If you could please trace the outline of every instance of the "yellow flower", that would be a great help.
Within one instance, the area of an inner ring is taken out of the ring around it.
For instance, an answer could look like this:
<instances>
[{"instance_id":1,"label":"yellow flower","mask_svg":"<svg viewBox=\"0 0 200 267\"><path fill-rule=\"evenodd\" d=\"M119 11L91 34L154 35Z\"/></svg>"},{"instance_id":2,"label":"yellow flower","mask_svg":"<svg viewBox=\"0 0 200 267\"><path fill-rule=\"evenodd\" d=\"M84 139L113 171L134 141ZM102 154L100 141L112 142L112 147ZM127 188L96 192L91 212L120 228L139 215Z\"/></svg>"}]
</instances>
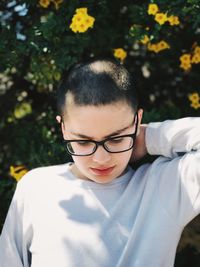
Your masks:
<instances>
[{"instance_id":1,"label":"yellow flower","mask_svg":"<svg viewBox=\"0 0 200 267\"><path fill-rule=\"evenodd\" d=\"M197 93L191 93L193 94L189 94L188 97L191 102L198 102L200 99L200 95Z\"/></svg>"},{"instance_id":2,"label":"yellow flower","mask_svg":"<svg viewBox=\"0 0 200 267\"><path fill-rule=\"evenodd\" d=\"M195 55L196 54L200 54L200 46L196 46L194 50Z\"/></svg>"},{"instance_id":3,"label":"yellow flower","mask_svg":"<svg viewBox=\"0 0 200 267\"><path fill-rule=\"evenodd\" d=\"M79 24L83 22L86 17L86 15L76 14L75 14L72 19L72 22L76 24Z\"/></svg>"},{"instance_id":4,"label":"yellow flower","mask_svg":"<svg viewBox=\"0 0 200 267\"><path fill-rule=\"evenodd\" d=\"M26 166L21 165L19 166L15 166L17 167L11 166L10 167L10 175L17 181L18 181L29 171L24 167Z\"/></svg>"},{"instance_id":5,"label":"yellow flower","mask_svg":"<svg viewBox=\"0 0 200 267\"><path fill-rule=\"evenodd\" d=\"M147 48L149 51L153 51L157 53L158 52L157 45L155 44L148 43Z\"/></svg>"},{"instance_id":6,"label":"yellow flower","mask_svg":"<svg viewBox=\"0 0 200 267\"><path fill-rule=\"evenodd\" d=\"M114 49L114 56L119 59L123 62L127 56L127 52L122 48L116 48L118 49Z\"/></svg>"},{"instance_id":7,"label":"yellow flower","mask_svg":"<svg viewBox=\"0 0 200 267\"><path fill-rule=\"evenodd\" d=\"M59 9L60 5L63 1L64 0L52 0L54 4L56 9Z\"/></svg>"},{"instance_id":8,"label":"yellow flower","mask_svg":"<svg viewBox=\"0 0 200 267\"><path fill-rule=\"evenodd\" d=\"M153 44L149 43L147 47L147 48L149 51L153 51L153 52L157 53L163 50L168 49L170 48L169 44L166 42L162 40L163 41L157 42L159 43Z\"/></svg>"},{"instance_id":9,"label":"yellow flower","mask_svg":"<svg viewBox=\"0 0 200 267\"><path fill-rule=\"evenodd\" d=\"M39 2L40 6L44 7L42 8L47 8L49 6L50 2L50 0L40 0Z\"/></svg>"},{"instance_id":10,"label":"yellow flower","mask_svg":"<svg viewBox=\"0 0 200 267\"><path fill-rule=\"evenodd\" d=\"M70 25L70 29L74 32L76 33L78 31L77 26L77 24L75 23L71 23Z\"/></svg>"},{"instance_id":11,"label":"yellow flower","mask_svg":"<svg viewBox=\"0 0 200 267\"><path fill-rule=\"evenodd\" d=\"M186 71L190 70L191 66L191 64L187 62L183 62L180 64L180 68L184 69Z\"/></svg>"},{"instance_id":12,"label":"yellow flower","mask_svg":"<svg viewBox=\"0 0 200 267\"><path fill-rule=\"evenodd\" d=\"M72 20L72 25L71 23L70 28L73 30L71 31L78 32L82 33L86 31L87 31L87 30L90 26L91 28L93 27L94 19L92 17L83 15L81 16L78 14L74 16Z\"/></svg>"},{"instance_id":13,"label":"yellow flower","mask_svg":"<svg viewBox=\"0 0 200 267\"><path fill-rule=\"evenodd\" d=\"M171 16L167 18L167 19L171 26L177 25L181 24L180 23L178 16L175 16L171 15Z\"/></svg>"},{"instance_id":14,"label":"yellow flower","mask_svg":"<svg viewBox=\"0 0 200 267\"><path fill-rule=\"evenodd\" d=\"M87 8L79 8L77 9L76 10L77 15L78 14L87 15Z\"/></svg>"},{"instance_id":15,"label":"yellow flower","mask_svg":"<svg viewBox=\"0 0 200 267\"><path fill-rule=\"evenodd\" d=\"M158 8L157 4L149 4L148 9L148 14L150 15L154 15L158 12L159 8Z\"/></svg>"},{"instance_id":16,"label":"yellow flower","mask_svg":"<svg viewBox=\"0 0 200 267\"><path fill-rule=\"evenodd\" d=\"M200 103L198 102L193 102L189 105L195 109L199 109L200 107Z\"/></svg>"},{"instance_id":17,"label":"yellow flower","mask_svg":"<svg viewBox=\"0 0 200 267\"><path fill-rule=\"evenodd\" d=\"M139 41L143 44L147 44L149 41L150 40L148 36L147 35L143 35L145 36Z\"/></svg>"},{"instance_id":18,"label":"yellow flower","mask_svg":"<svg viewBox=\"0 0 200 267\"><path fill-rule=\"evenodd\" d=\"M91 16L87 16L85 19L85 23L87 26L88 27L93 27L95 19L93 19L95 18Z\"/></svg>"},{"instance_id":19,"label":"yellow flower","mask_svg":"<svg viewBox=\"0 0 200 267\"><path fill-rule=\"evenodd\" d=\"M79 14L74 15L72 19L72 23L75 24L78 24L76 25L78 29L78 26L79 28L81 24L82 26L80 27L87 27L85 28L93 27L93 26L95 19L93 17L86 14L82 14L78 13Z\"/></svg>"},{"instance_id":20,"label":"yellow flower","mask_svg":"<svg viewBox=\"0 0 200 267\"><path fill-rule=\"evenodd\" d=\"M163 41L161 41L157 44L159 51L167 49L171 48L170 47L168 43L162 40Z\"/></svg>"},{"instance_id":21,"label":"yellow flower","mask_svg":"<svg viewBox=\"0 0 200 267\"><path fill-rule=\"evenodd\" d=\"M157 13L155 16L155 21L159 23L161 25L163 25L167 20L167 15L163 13Z\"/></svg>"},{"instance_id":22,"label":"yellow flower","mask_svg":"<svg viewBox=\"0 0 200 267\"><path fill-rule=\"evenodd\" d=\"M79 23L81 24L77 24L77 31L80 33L86 32L88 28L86 24L84 23Z\"/></svg>"},{"instance_id":23,"label":"yellow flower","mask_svg":"<svg viewBox=\"0 0 200 267\"><path fill-rule=\"evenodd\" d=\"M77 32L83 33L84 32L88 30L88 28L92 28L94 24L95 20L95 18L87 14L87 8L78 8L80 9L76 9L76 14L73 15L72 21L69 27L70 27L71 30L76 33Z\"/></svg>"},{"instance_id":24,"label":"yellow flower","mask_svg":"<svg viewBox=\"0 0 200 267\"><path fill-rule=\"evenodd\" d=\"M187 53L183 54L182 56L180 56L179 60L180 58L181 63L183 63L190 64L191 62L191 55Z\"/></svg>"},{"instance_id":25,"label":"yellow flower","mask_svg":"<svg viewBox=\"0 0 200 267\"><path fill-rule=\"evenodd\" d=\"M196 64L200 63L200 54L197 53L193 55L191 61L192 63Z\"/></svg>"},{"instance_id":26,"label":"yellow flower","mask_svg":"<svg viewBox=\"0 0 200 267\"><path fill-rule=\"evenodd\" d=\"M180 67L181 68L185 70L186 71L190 70L192 65L191 64L191 55L187 53L184 54L179 58L181 62Z\"/></svg>"}]
</instances>

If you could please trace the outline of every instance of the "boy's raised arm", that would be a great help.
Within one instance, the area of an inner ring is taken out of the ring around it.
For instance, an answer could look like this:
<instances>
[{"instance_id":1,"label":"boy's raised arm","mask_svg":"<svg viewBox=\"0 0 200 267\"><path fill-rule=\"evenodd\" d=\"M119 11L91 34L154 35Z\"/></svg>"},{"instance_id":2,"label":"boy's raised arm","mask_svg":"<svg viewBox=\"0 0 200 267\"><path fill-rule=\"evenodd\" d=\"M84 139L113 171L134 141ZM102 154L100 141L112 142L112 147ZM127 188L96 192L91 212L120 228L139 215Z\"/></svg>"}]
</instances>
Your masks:
<instances>
[{"instance_id":1,"label":"boy's raised arm","mask_svg":"<svg viewBox=\"0 0 200 267\"><path fill-rule=\"evenodd\" d=\"M183 227L188 223L196 216L200 213L200 118L196 117L191 118L186 118L175 120L169 120L159 123L151 123L147 126L145 137L147 150L150 155L159 155L163 156L153 164L154 168L154 175L157 176L158 182L159 199L162 205L167 212L177 223ZM170 191L170 195L165 193Z\"/></svg>"},{"instance_id":2,"label":"boy's raised arm","mask_svg":"<svg viewBox=\"0 0 200 267\"><path fill-rule=\"evenodd\" d=\"M200 150L200 117L194 117L192 118L184 118L176 120L168 120L163 122L153 123L148 124L146 131L145 137L147 150L149 154L154 155L161 155L166 157L173 158L179 155L182 155L187 152L195 151Z\"/></svg>"}]
</instances>

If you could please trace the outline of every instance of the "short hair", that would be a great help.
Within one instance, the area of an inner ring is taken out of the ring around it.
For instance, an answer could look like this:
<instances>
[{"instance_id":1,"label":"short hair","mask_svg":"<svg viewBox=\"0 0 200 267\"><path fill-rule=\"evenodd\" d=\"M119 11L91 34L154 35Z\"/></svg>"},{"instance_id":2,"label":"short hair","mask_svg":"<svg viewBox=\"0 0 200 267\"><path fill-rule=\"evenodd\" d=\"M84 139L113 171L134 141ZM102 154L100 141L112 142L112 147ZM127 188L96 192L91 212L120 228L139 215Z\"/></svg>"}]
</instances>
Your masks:
<instances>
[{"instance_id":1,"label":"short hair","mask_svg":"<svg viewBox=\"0 0 200 267\"><path fill-rule=\"evenodd\" d=\"M66 107L66 100L68 95L72 94L74 103L81 106L92 105L96 106L109 104L121 101L126 101L132 108L134 112L137 110L138 102L136 91L135 84L131 75L128 71L122 64L117 61L113 59L91 59L91 60L77 64L70 68L66 75L61 82L58 88L57 95L57 105L58 111L61 116L64 116Z\"/></svg>"}]
</instances>

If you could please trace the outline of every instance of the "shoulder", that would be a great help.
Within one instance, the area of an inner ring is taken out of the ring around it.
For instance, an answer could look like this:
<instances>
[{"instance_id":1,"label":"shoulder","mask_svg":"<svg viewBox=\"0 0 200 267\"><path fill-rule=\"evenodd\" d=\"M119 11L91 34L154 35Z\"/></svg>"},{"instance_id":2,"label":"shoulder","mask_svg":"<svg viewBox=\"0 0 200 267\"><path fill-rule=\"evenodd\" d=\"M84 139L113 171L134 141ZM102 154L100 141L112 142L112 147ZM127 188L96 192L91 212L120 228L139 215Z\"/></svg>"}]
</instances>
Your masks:
<instances>
[{"instance_id":1,"label":"shoulder","mask_svg":"<svg viewBox=\"0 0 200 267\"><path fill-rule=\"evenodd\" d=\"M54 166L41 167L33 169L23 176L17 185L14 196L14 203L17 203L18 206L23 206L25 210L32 208L35 210L39 210L40 205L47 206L47 202L51 200L60 199L61 195L65 195L70 192L70 177L68 168L69 164L54 165Z\"/></svg>"},{"instance_id":2,"label":"shoulder","mask_svg":"<svg viewBox=\"0 0 200 267\"><path fill-rule=\"evenodd\" d=\"M19 188L32 188L36 185L37 186L43 186L47 184L51 184L54 180L57 180L60 176L64 176L64 175L66 172L68 164L67 163L65 164L56 165L41 167L39 167L31 170L23 176L16 186Z\"/></svg>"}]
</instances>

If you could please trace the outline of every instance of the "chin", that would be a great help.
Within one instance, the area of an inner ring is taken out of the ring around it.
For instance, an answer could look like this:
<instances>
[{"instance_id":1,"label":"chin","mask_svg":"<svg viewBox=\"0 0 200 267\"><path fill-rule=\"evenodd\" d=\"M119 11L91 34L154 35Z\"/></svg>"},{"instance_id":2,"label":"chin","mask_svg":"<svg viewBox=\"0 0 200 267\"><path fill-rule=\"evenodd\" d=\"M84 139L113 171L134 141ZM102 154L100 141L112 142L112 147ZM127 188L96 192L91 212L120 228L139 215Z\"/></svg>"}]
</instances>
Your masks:
<instances>
[{"instance_id":1,"label":"chin","mask_svg":"<svg viewBox=\"0 0 200 267\"><path fill-rule=\"evenodd\" d=\"M114 179L117 179L113 177L107 178L109 177L101 177L103 178L99 177L94 177L90 179L92 181L96 183L103 184L111 183Z\"/></svg>"}]
</instances>

